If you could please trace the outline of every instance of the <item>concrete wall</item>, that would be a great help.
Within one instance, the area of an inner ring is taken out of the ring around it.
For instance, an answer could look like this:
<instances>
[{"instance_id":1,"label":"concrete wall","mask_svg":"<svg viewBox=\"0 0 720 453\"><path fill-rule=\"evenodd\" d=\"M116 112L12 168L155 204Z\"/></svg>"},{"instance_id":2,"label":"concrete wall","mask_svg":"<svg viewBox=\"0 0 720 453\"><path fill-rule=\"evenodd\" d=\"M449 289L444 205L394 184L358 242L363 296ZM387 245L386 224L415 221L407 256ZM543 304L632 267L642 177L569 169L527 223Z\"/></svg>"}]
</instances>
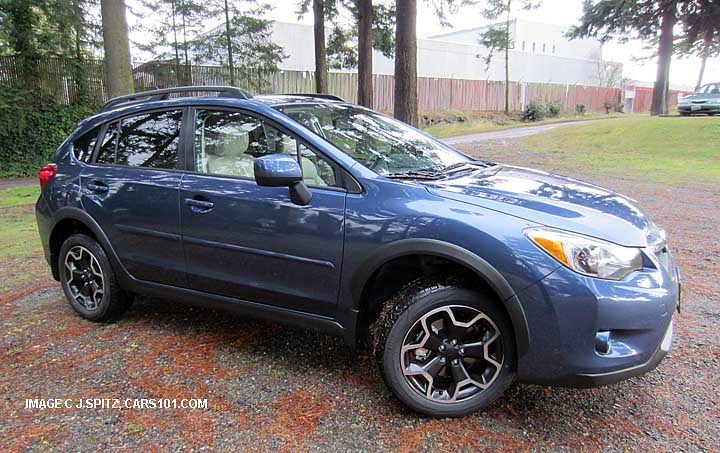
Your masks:
<instances>
[{"instance_id":1,"label":"concrete wall","mask_svg":"<svg viewBox=\"0 0 720 453\"><path fill-rule=\"evenodd\" d=\"M602 58L602 43L596 39L580 39L570 40L564 36L568 29L564 27L522 20L512 20L510 34L515 46L515 50L521 52L543 54L569 58L598 60ZM480 34L490 27L485 26L433 36L428 39L454 42L472 45L476 45Z\"/></svg>"},{"instance_id":2,"label":"concrete wall","mask_svg":"<svg viewBox=\"0 0 720 453\"><path fill-rule=\"evenodd\" d=\"M478 31L459 33L449 39L456 39L461 42L450 41L445 38L425 39L418 39L418 77L451 78L473 80L504 80L504 55L496 55L487 67L485 61L488 49L470 42L470 35L475 42ZM515 49L510 52L510 77L512 81L535 83L576 84L592 86L598 85L598 59L580 58L571 56L595 52L600 53L602 48L592 43L581 44L557 44L556 54L538 52L534 53ZM308 25L275 22L273 26L273 40L284 48L288 57L279 65L282 70L314 71L314 52L312 26ZM390 75L394 73L394 61L375 51L373 58L373 73L381 75ZM520 40L525 32L529 36L541 33L541 29L535 29L531 22L529 28L517 32ZM548 36L561 36L562 27L549 26Z\"/></svg>"}]
</instances>

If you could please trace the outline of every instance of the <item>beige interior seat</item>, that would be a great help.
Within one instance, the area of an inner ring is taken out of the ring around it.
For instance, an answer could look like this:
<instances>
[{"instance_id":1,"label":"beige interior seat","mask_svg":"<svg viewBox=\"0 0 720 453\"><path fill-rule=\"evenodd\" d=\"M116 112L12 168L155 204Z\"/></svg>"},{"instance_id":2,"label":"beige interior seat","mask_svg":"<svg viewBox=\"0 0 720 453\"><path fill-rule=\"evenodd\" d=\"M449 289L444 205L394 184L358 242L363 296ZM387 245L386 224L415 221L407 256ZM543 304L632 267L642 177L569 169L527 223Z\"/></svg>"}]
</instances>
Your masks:
<instances>
[{"instance_id":1,"label":"beige interior seat","mask_svg":"<svg viewBox=\"0 0 720 453\"><path fill-rule=\"evenodd\" d=\"M253 166L254 160L253 156L246 154L249 144L249 136L248 132L238 126L226 126L215 132L212 146L209 142L205 149L207 156L207 169L209 173L243 177L254 178L254 170Z\"/></svg>"}]
</instances>

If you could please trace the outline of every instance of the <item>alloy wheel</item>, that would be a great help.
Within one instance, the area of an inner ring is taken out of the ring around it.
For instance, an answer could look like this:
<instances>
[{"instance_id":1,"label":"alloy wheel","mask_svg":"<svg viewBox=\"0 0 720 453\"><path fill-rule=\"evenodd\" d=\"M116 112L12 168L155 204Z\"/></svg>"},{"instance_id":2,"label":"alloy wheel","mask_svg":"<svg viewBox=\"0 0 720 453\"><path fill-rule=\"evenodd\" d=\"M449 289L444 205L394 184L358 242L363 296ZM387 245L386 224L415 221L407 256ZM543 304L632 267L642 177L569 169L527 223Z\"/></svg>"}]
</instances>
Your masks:
<instances>
[{"instance_id":1,"label":"alloy wheel","mask_svg":"<svg viewBox=\"0 0 720 453\"><path fill-rule=\"evenodd\" d=\"M400 357L403 374L408 384L416 391L432 401L451 403L465 401L478 395L492 384L500 373L504 361L504 357L500 330L491 318L476 308L460 305L449 305L432 310L416 321L406 334L401 351Z\"/></svg>"},{"instance_id":2,"label":"alloy wheel","mask_svg":"<svg viewBox=\"0 0 720 453\"><path fill-rule=\"evenodd\" d=\"M103 297L105 288L103 272L97 259L86 247L78 245L71 248L67 253L64 260L66 277L67 283L74 300L87 310L93 311L97 309Z\"/></svg>"}]
</instances>

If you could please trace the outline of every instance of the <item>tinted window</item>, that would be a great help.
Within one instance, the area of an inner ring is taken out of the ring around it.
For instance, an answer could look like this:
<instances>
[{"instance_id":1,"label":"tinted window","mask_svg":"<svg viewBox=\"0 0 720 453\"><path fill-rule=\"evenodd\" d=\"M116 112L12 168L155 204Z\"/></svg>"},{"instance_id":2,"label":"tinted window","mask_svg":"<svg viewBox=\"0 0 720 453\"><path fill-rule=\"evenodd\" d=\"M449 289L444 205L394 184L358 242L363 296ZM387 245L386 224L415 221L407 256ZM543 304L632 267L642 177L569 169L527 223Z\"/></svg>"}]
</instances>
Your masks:
<instances>
[{"instance_id":1,"label":"tinted window","mask_svg":"<svg viewBox=\"0 0 720 453\"><path fill-rule=\"evenodd\" d=\"M144 167L173 169L178 168L178 150L182 111L171 111L169 112L158 112L141 115L124 119L109 126L103 140L97 160L100 163Z\"/></svg>"},{"instance_id":2,"label":"tinted window","mask_svg":"<svg viewBox=\"0 0 720 453\"><path fill-rule=\"evenodd\" d=\"M303 144L299 147L296 139L261 120L253 116L240 112L212 111L200 110L197 115L195 137L195 167L198 172L242 177L254 180L254 159L269 154L282 153L292 155L300 160L304 179L307 184L317 186L331 186L337 184L332 166Z\"/></svg>"},{"instance_id":3,"label":"tinted window","mask_svg":"<svg viewBox=\"0 0 720 453\"><path fill-rule=\"evenodd\" d=\"M77 159L83 162L87 162L91 159L92 155L100 128L98 127L81 136L73 142L73 153Z\"/></svg>"}]
</instances>

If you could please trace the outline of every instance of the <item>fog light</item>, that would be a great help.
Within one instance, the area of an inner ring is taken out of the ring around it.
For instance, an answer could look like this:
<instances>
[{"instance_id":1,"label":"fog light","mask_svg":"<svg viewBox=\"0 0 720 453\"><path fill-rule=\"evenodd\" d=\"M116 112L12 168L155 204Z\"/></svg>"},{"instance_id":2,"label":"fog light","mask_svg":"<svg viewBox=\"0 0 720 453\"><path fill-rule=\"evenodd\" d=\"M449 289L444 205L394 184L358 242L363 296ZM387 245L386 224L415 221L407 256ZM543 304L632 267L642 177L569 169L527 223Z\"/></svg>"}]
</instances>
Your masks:
<instances>
[{"instance_id":1,"label":"fog light","mask_svg":"<svg viewBox=\"0 0 720 453\"><path fill-rule=\"evenodd\" d=\"M600 354L608 354L610 351L610 331L597 331L595 339L595 347L596 351Z\"/></svg>"}]
</instances>

